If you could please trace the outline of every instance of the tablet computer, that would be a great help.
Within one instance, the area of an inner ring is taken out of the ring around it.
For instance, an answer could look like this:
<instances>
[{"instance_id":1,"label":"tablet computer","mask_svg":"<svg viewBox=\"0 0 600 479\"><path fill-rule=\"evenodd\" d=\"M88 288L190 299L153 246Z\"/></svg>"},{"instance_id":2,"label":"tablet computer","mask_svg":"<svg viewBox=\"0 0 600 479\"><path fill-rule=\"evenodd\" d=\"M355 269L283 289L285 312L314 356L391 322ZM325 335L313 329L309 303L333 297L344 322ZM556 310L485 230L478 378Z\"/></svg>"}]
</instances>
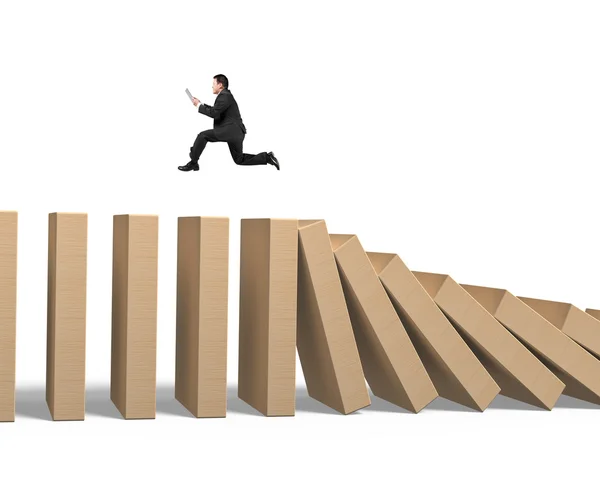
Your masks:
<instances>
[{"instance_id":1,"label":"tablet computer","mask_svg":"<svg viewBox=\"0 0 600 479\"><path fill-rule=\"evenodd\" d=\"M185 92L186 92L191 101L193 102L193 97L189 90L189 89L186 88Z\"/></svg>"}]
</instances>

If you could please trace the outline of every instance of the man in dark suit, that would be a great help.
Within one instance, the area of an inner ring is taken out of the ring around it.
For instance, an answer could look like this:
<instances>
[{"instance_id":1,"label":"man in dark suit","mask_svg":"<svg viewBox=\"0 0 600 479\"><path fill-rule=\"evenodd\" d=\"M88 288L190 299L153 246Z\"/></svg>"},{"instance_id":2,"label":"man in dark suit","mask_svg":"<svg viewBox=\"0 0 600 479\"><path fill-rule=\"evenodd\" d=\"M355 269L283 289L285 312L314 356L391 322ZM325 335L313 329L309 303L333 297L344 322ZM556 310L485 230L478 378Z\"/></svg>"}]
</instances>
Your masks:
<instances>
[{"instance_id":1,"label":"man in dark suit","mask_svg":"<svg viewBox=\"0 0 600 479\"><path fill-rule=\"evenodd\" d=\"M214 119L213 129L200 132L189 152L190 162L177 168L182 171L199 171L198 160L208 142L227 142L234 162L239 165L263 165L270 164L280 169L279 162L272 152L262 152L256 155L243 153L243 143L246 133L246 129L241 118L239 109L236 101L228 88L228 78L224 75L220 74L213 77L213 93L217 95L214 106L206 105L193 96L193 104L198 107L198 112L208 116Z\"/></svg>"}]
</instances>

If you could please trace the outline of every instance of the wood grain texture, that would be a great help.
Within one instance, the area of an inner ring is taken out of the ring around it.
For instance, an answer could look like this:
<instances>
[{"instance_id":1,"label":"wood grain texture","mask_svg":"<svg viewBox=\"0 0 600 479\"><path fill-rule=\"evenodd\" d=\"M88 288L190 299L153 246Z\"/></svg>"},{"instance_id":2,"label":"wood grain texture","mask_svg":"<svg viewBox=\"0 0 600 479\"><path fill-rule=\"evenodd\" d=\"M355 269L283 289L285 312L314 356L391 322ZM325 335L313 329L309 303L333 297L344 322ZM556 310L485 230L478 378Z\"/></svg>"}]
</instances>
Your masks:
<instances>
[{"instance_id":1,"label":"wood grain texture","mask_svg":"<svg viewBox=\"0 0 600 479\"><path fill-rule=\"evenodd\" d=\"M357 236L330 234L330 239L339 271L353 329L366 379L373 393L383 399L415 413L419 411L436 398L438 394L419 356L367 256Z\"/></svg>"},{"instance_id":2,"label":"wood grain texture","mask_svg":"<svg viewBox=\"0 0 600 479\"><path fill-rule=\"evenodd\" d=\"M293 416L295 412L295 390L297 289L298 233L298 221L294 219L241 219L240 279L239 338L238 396L266 416Z\"/></svg>"},{"instance_id":3,"label":"wood grain texture","mask_svg":"<svg viewBox=\"0 0 600 479\"><path fill-rule=\"evenodd\" d=\"M17 289L17 254L18 232L18 213L14 211L0 211L0 422L13 422L15 418L15 374L16 352L16 311Z\"/></svg>"},{"instance_id":4,"label":"wood grain texture","mask_svg":"<svg viewBox=\"0 0 600 479\"><path fill-rule=\"evenodd\" d=\"M357 346L340 278L325 221L321 220L300 220L299 225L297 346L309 396L346 415L360 409L368 407L371 403Z\"/></svg>"},{"instance_id":5,"label":"wood grain texture","mask_svg":"<svg viewBox=\"0 0 600 479\"><path fill-rule=\"evenodd\" d=\"M46 398L53 420L83 420L85 416L85 393L86 307L87 265L87 213L50 213L49 218L48 263L47 332Z\"/></svg>"},{"instance_id":6,"label":"wood grain texture","mask_svg":"<svg viewBox=\"0 0 600 479\"><path fill-rule=\"evenodd\" d=\"M220 217L179 217L178 222L177 282L176 353L175 397L196 417L225 417L227 404L227 326L228 302L229 234L229 219Z\"/></svg>"},{"instance_id":7,"label":"wood grain texture","mask_svg":"<svg viewBox=\"0 0 600 479\"><path fill-rule=\"evenodd\" d=\"M463 288L481 304L501 323L508 329L524 344L566 385L563 394L600 405L600 361L529 306L507 290L473 285L461 284Z\"/></svg>"},{"instance_id":8,"label":"wood grain texture","mask_svg":"<svg viewBox=\"0 0 600 479\"><path fill-rule=\"evenodd\" d=\"M398 314L406 328L440 396L478 411L485 410L501 389L426 291L398 255L394 254L368 252L368 255Z\"/></svg>"},{"instance_id":9,"label":"wood grain texture","mask_svg":"<svg viewBox=\"0 0 600 479\"><path fill-rule=\"evenodd\" d=\"M111 399L125 419L154 419L156 415L156 355L157 309L158 215L115 215L113 223L113 295L112 318L111 367Z\"/></svg>"},{"instance_id":10,"label":"wood grain texture","mask_svg":"<svg viewBox=\"0 0 600 479\"><path fill-rule=\"evenodd\" d=\"M565 387L563 383L493 316L448 275L412 271L415 276L458 331L500 387L502 395L548 410L553 408Z\"/></svg>"}]
</instances>

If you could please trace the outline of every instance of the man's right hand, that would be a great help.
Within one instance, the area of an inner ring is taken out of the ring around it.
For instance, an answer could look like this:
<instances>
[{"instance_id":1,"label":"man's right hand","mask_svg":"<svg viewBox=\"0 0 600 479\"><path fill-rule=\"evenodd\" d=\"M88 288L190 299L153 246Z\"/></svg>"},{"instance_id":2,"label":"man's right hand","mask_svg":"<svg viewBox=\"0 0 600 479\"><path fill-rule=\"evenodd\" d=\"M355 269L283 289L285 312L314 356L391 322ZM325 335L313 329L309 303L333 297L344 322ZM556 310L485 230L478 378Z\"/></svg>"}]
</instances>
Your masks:
<instances>
[{"instance_id":1,"label":"man's right hand","mask_svg":"<svg viewBox=\"0 0 600 479\"><path fill-rule=\"evenodd\" d=\"M200 100L199 100L195 97L193 97L193 102L194 106L198 106L200 104Z\"/></svg>"}]
</instances>

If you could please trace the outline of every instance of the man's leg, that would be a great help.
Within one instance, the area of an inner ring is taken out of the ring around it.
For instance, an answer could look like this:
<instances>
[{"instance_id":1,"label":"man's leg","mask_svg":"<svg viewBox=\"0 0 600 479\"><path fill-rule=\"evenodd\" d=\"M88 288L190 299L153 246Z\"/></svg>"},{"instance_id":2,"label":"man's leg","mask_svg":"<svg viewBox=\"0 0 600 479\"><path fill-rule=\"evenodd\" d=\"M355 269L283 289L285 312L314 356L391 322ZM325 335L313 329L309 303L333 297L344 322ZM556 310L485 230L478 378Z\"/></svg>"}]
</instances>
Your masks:
<instances>
[{"instance_id":1,"label":"man's leg","mask_svg":"<svg viewBox=\"0 0 600 479\"><path fill-rule=\"evenodd\" d=\"M231 155L235 163L239 165L261 165L272 164L266 151L255 155L253 154L243 153L243 144L244 136L227 141Z\"/></svg>"},{"instance_id":2,"label":"man's leg","mask_svg":"<svg viewBox=\"0 0 600 479\"><path fill-rule=\"evenodd\" d=\"M196 164L198 163L200 155L201 155L208 141L209 142L214 142L218 141L215 135L214 130L206 130L199 133L193 145L190 149L189 155L191 160L191 163Z\"/></svg>"}]
</instances>

